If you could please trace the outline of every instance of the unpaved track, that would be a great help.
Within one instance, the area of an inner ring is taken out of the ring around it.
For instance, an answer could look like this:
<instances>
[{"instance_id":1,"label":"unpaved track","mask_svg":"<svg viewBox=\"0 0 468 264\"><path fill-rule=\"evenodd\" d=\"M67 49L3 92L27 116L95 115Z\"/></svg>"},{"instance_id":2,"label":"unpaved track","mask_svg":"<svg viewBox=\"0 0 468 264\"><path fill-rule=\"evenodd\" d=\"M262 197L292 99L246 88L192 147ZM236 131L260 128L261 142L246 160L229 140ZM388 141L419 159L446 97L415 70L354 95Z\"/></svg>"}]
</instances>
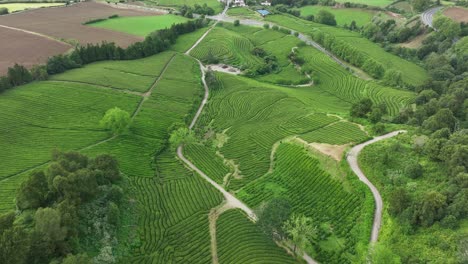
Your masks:
<instances>
[{"instance_id":1,"label":"unpaved track","mask_svg":"<svg viewBox=\"0 0 468 264\"><path fill-rule=\"evenodd\" d=\"M192 170L199 174L204 179L219 191L222 193L225 198L226 202L220 206L212 209L209 215L210 227L212 258L212 262L216 264L218 263L216 233L216 221L220 214L225 211L230 209L237 208L245 212L252 221L256 221L257 217L253 210L251 209L233 195L227 191L198 168L183 155L183 145L180 145L177 149L177 157L181 160ZM202 81L205 92L204 97L189 127L189 129L193 129L201 113L209 98L209 89L205 79L206 68L200 61L196 59L200 66L200 69L202 73ZM190 49L185 52L186 56L190 56L190 51L196 47L216 25L218 22L217 20L211 27ZM309 264L319 264L305 253L303 253L303 259ZM226 7L220 16L224 17L228 8Z\"/></svg>"},{"instance_id":2,"label":"unpaved track","mask_svg":"<svg viewBox=\"0 0 468 264\"><path fill-rule=\"evenodd\" d=\"M406 130L399 130L380 136L376 137L373 139L363 143L355 146L348 152L347 156L347 160L351 168L361 181L365 183L370 189L374 197L375 203L375 209L373 225L371 235L370 242L375 243L378 239L379 232L381 225L383 202L380 194L376 187L372 184L364 174L360 168L358 164L358 156L362 149L367 146L376 142L396 136L401 133L406 133Z\"/></svg>"}]
</instances>

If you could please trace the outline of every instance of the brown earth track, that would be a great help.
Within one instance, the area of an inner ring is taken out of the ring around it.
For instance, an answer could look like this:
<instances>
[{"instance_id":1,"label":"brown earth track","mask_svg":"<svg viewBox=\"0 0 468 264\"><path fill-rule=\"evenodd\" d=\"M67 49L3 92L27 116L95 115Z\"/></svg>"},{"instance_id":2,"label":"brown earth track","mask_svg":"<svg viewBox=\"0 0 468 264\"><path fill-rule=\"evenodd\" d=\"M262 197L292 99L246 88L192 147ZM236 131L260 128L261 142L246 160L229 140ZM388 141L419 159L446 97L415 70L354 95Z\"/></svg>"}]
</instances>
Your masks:
<instances>
[{"instance_id":1,"label":"brown earth track","mask_svg":"<svg viewBox=\"0 0 468 264\"><path fill-rule=\"evenodd\" d=\"M468 9L464 8L454 7L450 7L443 11L443 14L458 22L468 22Z\"/></svg>"},{"instance_id":2,"label":"brown earth track","mask_svg":"<svg viewBox=\"0 0 468 264\"><path fill-rule=\"evenodd\" d=\"M17 63L28 67L45 62L49 56L60 54L65 52L71 48L70 45L39 36L16 30L0 27L0 76L5 75L8 68Z\"/></svg>"},{"instance_id":3,"label":"brown earth track","mask_svg":"<svg viewBox=\"0 0 468 264\"><path fill-rule=\"evenodd\" d=\"M99 43L103 41L114 42L119 46L126 47L134 42L141 41L143 38L124 33L82 25L82 23L92 19L105 18L115 14L122 16L143 16L160 15L161 13L152 11L115 8L110 5L93 2L82 2L74 5L54 8L43 8L0 17L0 25L4 25L35 32L59 39L70 39L77 40L80 44L95 43Z\"/></svg>"}]
</instances>

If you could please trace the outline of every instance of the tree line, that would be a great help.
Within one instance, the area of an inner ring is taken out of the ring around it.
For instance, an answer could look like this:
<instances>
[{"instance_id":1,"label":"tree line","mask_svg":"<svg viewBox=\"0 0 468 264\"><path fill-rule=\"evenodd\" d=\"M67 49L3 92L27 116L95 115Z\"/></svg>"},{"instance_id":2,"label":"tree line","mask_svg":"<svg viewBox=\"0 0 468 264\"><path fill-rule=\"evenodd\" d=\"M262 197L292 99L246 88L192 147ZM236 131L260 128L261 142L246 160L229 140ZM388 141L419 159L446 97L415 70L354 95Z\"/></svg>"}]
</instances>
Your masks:
<instances>
[{"instance_id":1,"label":"tree line","mask_svg":"<svg viewBox=\"0 0 468 264\"><path fill-rule=\"evenodd\" d=\"M385 69L381 63L371 58L364 52L348 43L318 29L315 29L311 35L314 40L320 44L325 48L337 56L357 67L361 68L367 73L373 77L377 79L381 79L385 73Z\"/></svg>"},{"instance_id":2,"label":"tree line","mask_svg":"<svg viewBox=\"0 0 468 264\"><path fill-rule=\"evenodd\" d=\"M21 185L16 195L16 202L17 212L10 212L0 216L0 263L92 263L90 258L82 253L90 249L97 249L98 253L94 260L99 263L112 263L114 259L112 252L112 248L117 245L116 231L120 220L120 207L123 196L123 190L117 185L121 180L118 162L112 157L106 154L90 158L77 152L61 152L55 151L52 156L52 162L44 169L33 171Z\"/></svg>"},{"instance_id":3,"label":"tree line","mask_svg":"<svg viewBox=\"0 0 468 264\"><path fill-rule=\"evenodd\" d=\"M134 43L125 49L117 46L113 43L104 42L100 44L88 44L85 46L77 46L71 54L62 54L50 57L45 65L35 66L30 70L23 66L16 64L8 69L7 75L0 78L0 92L21 85L37 80L46 80L50 74L58 74L70 69L78 68L90 63L107 60L129 60L138 59L154 55L166 50L173 44L180 35L192 32L207 25L208 21L205 19L197 19L195 20L173 25L169 28L156 31L148 35L144 41Z\"/></svg>"}]
</instances>

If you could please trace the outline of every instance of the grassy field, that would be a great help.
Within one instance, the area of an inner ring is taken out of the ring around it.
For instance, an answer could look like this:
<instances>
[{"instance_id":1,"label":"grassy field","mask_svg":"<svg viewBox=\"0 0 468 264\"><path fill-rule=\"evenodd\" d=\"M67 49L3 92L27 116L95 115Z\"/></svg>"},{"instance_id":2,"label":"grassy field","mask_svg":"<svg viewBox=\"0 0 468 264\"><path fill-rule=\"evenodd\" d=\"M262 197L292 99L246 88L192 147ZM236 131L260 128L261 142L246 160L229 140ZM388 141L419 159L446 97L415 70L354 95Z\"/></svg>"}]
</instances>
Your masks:
<instances>
[{"instance_id":1,"label":"grassy field","mask_svg":"<svg viewBox=\"0 0 468 264\"><path fill-rule=\"evenodd\" d=\"M261 16L259 13L252 10L248 8L242 7L234 7L229 9L228 9L227 13L229 16L246 18L250 18L257 19L261 18Z\"/></svg>"},{"instance_id":2,"label":"grassy field","mask_svg":"<svg viewBox=\"0 0 468 264\"><path fill-rule=\"evenodd\" d=\"M172 15L168 14L170 15L154 16L123 17L114 18L90 24L88 25L90 26L108 29L111 30L118 31L134 35L144 37L150 33L157 30L167 28L174 24L182 23L188 20L187 18L180 16Z\"/></svg>"},{"instance_id":3,"label":"grassy field","mask_svg":"<svg viewBox=\"0 0 468 264\"><path fill-rule=\"evenodd\" d=\"M208 6L214 9L216 13L218 13L222 11L222 7L220 3L216 0L162 0L158 1L152 0L147 0L145 1L151 5L156 5L170 7L180 7L184 5L191 6L193 7L196 3L197 4L201 6L206 3L207 5Z\"/></svg>"},{"instance_id":4,"label":"grassy field","mask_svg":"<svg viewBox=\"0 0 468 264\"><path fill-rule=\"evenodd\" d=\"M273 15L266 18L268 20L292 29L307 34L315 34L319 32L323 32L347 43L352 47L356 49L364 55L362 56L371 58L382 63L385 70L390 69L401 71L403 79L406 82L413 85L421 85L428 77L427 72L420 66L389 53L375 43L374 43L369 40L364 38L357 33L338 28L311 22L291 16L285 15Z\"/></svg>"},{"instance_id":5,"label":"grassy field","mask_svg":"<svg viewBox=\"0 0 468 264\"><path fill-rule=\"evenodd\" d=\"M395 1L392 0L337 0L337 2L342 3L348 2L360 4L363 4L371 6L384 7L389 5Z\"/></svg>"},{"instance_id":6,"label":"grassy field","mask_svg":"<svg viewBox=\"0 0 468 264\"><path fill-rule=\"evenodd\" d=\"M354 8L334 8L326 6L321 6L316 5L312 6L305 6L298 9L303 17L310 15L316 16L321 10L325 10L330 12L335 15L335 18L339 26L350 25L352 21L355 21L358 26L362 26L371 21L376 12L371 10Z\"/></svg>"},{"instance_id":7,"label":"grassy field","mask_svg":"<svg viewBox=\"0 0 468 264\"><path fill-rule=\"evenodd\" d=\"M66 4L64 3L0 3L0 8L7 8L10 13L21 11L27 9L31 9L47 7L62 6Z\"/></svg>"}]
</instances>

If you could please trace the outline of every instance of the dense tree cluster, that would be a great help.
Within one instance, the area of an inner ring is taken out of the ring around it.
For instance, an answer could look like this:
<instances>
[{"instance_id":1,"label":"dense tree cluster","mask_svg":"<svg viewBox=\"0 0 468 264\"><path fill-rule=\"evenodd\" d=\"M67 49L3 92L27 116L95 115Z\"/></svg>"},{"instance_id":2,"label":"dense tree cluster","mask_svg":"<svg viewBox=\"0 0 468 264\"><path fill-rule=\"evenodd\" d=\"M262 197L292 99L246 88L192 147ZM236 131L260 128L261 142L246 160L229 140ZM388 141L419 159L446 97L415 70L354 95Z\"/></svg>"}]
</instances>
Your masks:
<instances>
[{"instance_id":1,"label":"dense tree cluster","mask_svg":"<svg viewBox=\"0 0 468 264\"><path fill-rule=\"evenodd\" d=\"M246 75L249 76L253 76L262 75L277 71L280 67L278 64L276 56L273 55L268 53L260 47L256 47L252 52L252 54L263 59L264 64L257 65L253 68L246 71Z\"/></svg>"},{"instance_id":2,"label":"dense tree cluster","mask_svg":"<svg viewBox=\"0 0 468 264\"><path fill-rule=\"evenodd\" d=\"M0 92L16 86L28 83L34 80L44 80L48 78L48 74L54 74L61 73L67 70L77 68L93 62L107 60L132 60L154 55L168 49L176 40L179 35L192 32L202 27L206 26L207 22L205 19L198 19L174 25L169 28L156 31L147 36L144 41L135 43L124 49L115 45L114 43L89 44L85 46L77 46L71 54L57 55L49 58L45 66L36 66L29 70L20 65L16 65L8 69L8 74L4 77L0 77Z\"/></svg>"},{"instance_id":3,"label":"dense tree cluster","mask_svg":"<svg viewBox=\"0 0 468 264\"><path fill-rule=\"evenodd\" d=\"M410 23L411 26L398 26L394 19L374 21L365 25L361 30L361 34L367 38L375 42L385 43L400 43L405 42L411 38L416 36L422 33L424 29L421 22L419 20L413 23Z\"/></svg>"},{"instance_id":4,"label":"dense tree cluster","mask_svg":"<svg viewBox=\"0 0 468 264\"><path fill-rule=\"evenodd\" d=\"M180 15L181 15L188 18L193 18L193 14L208 15L214 15L215 13L214 9L210 7L209 8L205 2L202 6L195 4L193 8L189 6L185 5L184 5L179 9Z\"/></svg>"},{"instance_id":5,"label":"dense tree cluster","mask_svg":"<svg viewBox=\"0 0 468 264\"><path fill-rule=\"evenodd\" d=\"M37 65L30 70L21 65L15 64L14 66L9 68L6 76L0 77L0 92L2 92L13 87L21 85L26 84L35 80L44 80L48 79L48 74L45 66Z\"/></svg>"},{"instance_id":6,"label":"dense tree cluster","mask_svg":"<svg viewBox=\"0 0 468 264\"><path fill-rule=\"evenodd\" d=\"M298 249L302 250L315 241L317 234L317 228L313 225L312 219L301 214L291 214L292 208L288 200L281 198L274 198L259 209L258 216L258 220L257 224L262 231L276 241L281 241L287 239L291 240L293 244L293 251L296 255Z\"/></svg>"},{"instance_id":7,"label":"dense tree cluster","mask_svg":"<svg viewBox=\"0 0 468 264\"><path fill-rule=\"evenodd\" d=\"M119 222L119 205L123 196L123 190L115 184L121 179L117 161L109 155L101 155L94 158L89 158L77 152L54 152L52 161L46 169L33 171L26 181L22 183L16 197L16 205L19 213L12 212L0 216L0 263L53 263L91 263L88 257L78 254L86 248L112 248L116 242L115 237L116 228ZM107 264L113 256L105 253L98 254L98 258L107 259Z\"/></svg>"},{"instance_id":8,"label":"dense tree cluster","mask_svg":"<svg viewBox=\"0 0 468 264\"><path fill-rule=\"evenodd\" d=\"M374 104L369 98L364 98L359 101L353 104L350 111L350 116L356 118L367 118L373 123L377 123L381 121L382 117L388 113L387 107L385 103L382 102L378 104Z\"/></svg>"}]
</instances>

